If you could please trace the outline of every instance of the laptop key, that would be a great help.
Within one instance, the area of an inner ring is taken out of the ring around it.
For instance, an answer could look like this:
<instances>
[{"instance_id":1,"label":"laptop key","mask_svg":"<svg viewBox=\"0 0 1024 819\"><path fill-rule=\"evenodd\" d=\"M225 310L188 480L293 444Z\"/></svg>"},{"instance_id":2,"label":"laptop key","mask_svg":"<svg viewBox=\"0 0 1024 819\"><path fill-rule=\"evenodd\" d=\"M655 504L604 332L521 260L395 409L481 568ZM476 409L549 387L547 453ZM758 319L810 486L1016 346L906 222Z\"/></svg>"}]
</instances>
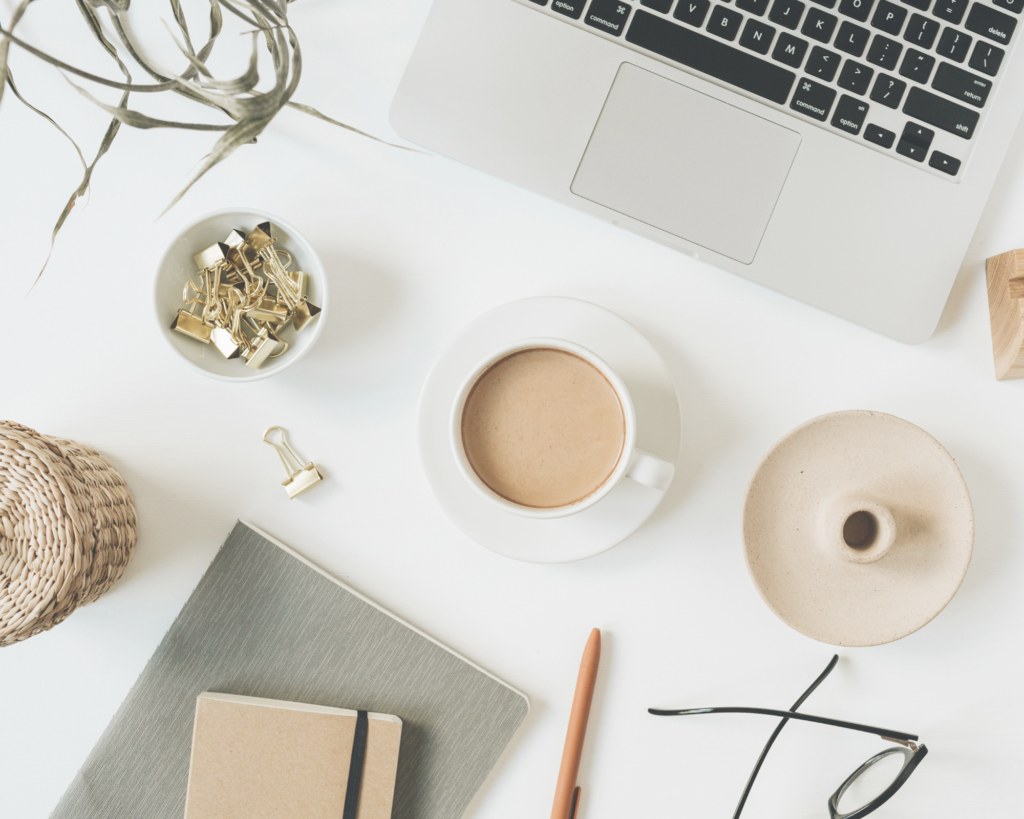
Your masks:
<instances>
[{"instance_id":1,"label":"laptop key","mask_svg":"<svg viewBox=\"0 0 1024 819\"><path fill-rule=\"evenodd\" d=\"M871 20L871 26L893 35L899 35L907 16L906 9L885 0L880 1Z\"/></svg>"},{"instance_id":2,"label":"laptop key","mask_svg":"<svg viewBox=\"0 0 1024 819\"><path fill-rule=\"evenodd\" d=\"M965 139L972 137L980 117L980 113L968 109L947 99L936 95L915 86L911 88L903 109L907 115Z\"/></svg>"},{"instance_id":3,"label":"laptop key","mask_svg":"<svg viewBox=\"0 0 1024 819\"><path fill-rule=\"evenodd\" d=\"M568 16L573 19L579 19L582 14L585 0L553 0L551 8L555 11Z\"/></svg>"},{"instance_id":4,"label":"laptop key","mask_svg":"<svg viewBox=\"0 0 1024 819\"><path fill-rule=\"evenodd\" d=\"M984 106L992 86L992 82L984 78L947 63L941 63L932 83L932 87L959 100L979 108Z\"/></svg>"},{"instance_id":5,"label":"laptop key","mask_svg":"<svg viewBox=\"0 0 1024 819\"><path fill-rule=\"evenodd\" d=\"M864 138L868 141L881 146L887 149L892 147L895 140L896 134L893 132L873 124L868 124L865 129L864 134Z\"/></svg>"},{"instance_id":6,"label":"laptop key","mask_svg":"<svg viewBox=\"0 0 1024 819\"><path fill-rule=\"evenodd\" d=\"M797 85L797 89L790 106L794 110L820 121L825 121L838 92L826 86L802 77Z\"/></svg>"},{"instance_id":7,"label":"laptop key","mask_svg":"<svg viewBox=\"0 0 1024 819\"><path fill-rule=\"evenodd\" d=\"M927 154L927 149L920 146L913 142L901 139L897 145L896 149L897 153L912 159L918 162L922 162Z\"/></svg>"},{"instance_id":8,"label":"laptop key","mask_svg":"<svg viewBox=\"0 0 1024 819\"><path fill-rule=\"evenodd\" d=\"M898 153L913 159L922 163L927 154L934 136L934 132L913 122L906 124L896 149Z\"/></svg>"},{"instance_id":9,"label":"laptop key","mask_svg":"<svg viewBox=\"0 0 1024 819\"><path fill-rule=\"evenodd\" d=\"M936 49L939 55L960 63L966 58L972 39L969 35L964 34L951 28L947 27L943 32Z\"/></svg>"},{"instance_id":10,"label":"laptop key","mask_svg":"<svg viewBox=\"0 0 1024 819\"><path fill-rule=\"evenodd\" d=\"M866 22L870 13L874 0L841 0L839 7L839 12L861 22Z\"/></svg>"},{"instance_id":11,"label":"laptop key","mask_svg":"<svg viewBox=\"0 0 1024 819\"><path fill-rule=\"evenodd\" d=\"M819 5L820 5L830 9L834 8L836 4L837 0L811 0Z\"/></svg>"},{"instance_id":12,"label":"laptop key","mask_svg":"<svg viewBox=\"0 0 1024 819\"><path fill-rule=\"evenodd\" d=\"M995 5L1006 9L1016 14L1020 14L1023 9L1024 11L1024 0L993 0Z\"/></svg>"},{"instance_id":13,"label":"laptop key","mask_svg":"<svg viewBox=\"0 0 1024 819\"><path fill-rule=\"evenodd\" d=\"M616 0L592 0L585 18L585 23L614 36L620 36L625 26L632 8L630 5ZM738 17L738 13L732 12Z\"/></svg>"},{"instance_id":14,"label":"laptop key","mask_svg":"<svg viewBox=\"0 0 1024 819\"><path fill-rule=\"evenodd\" d=\"M879 74L870 95L870 99L895 110L899 105L907 86L905 82L884 74Z\"/></svg>"},{"instance_id":15,"label":"laptop key","mask_svg":"<svg viewBox=\"0 0 1024 819\"><path fill-rule=\"evenodd\" d=\"M739 40L739 44L760 54L767 54L776 30L772 27L754 19L748 19Z\"/></svg>"},{"instance_id":16,"label":"laptop key","mask_svg":"<svg viewBox=\"0 0 1024 819\"><path fill-rule=\"evenodd\" d=\"M841 59L839 55L815 45L812 49L806 65L804 71L818 79L830 83L835 77Z\"/></svg>"},{"instance_id":17,"label":"laptop key","mask_svg":"<svg viewBox=\"0 0 1024 819\"><path fill-rule=\"evenodd\" d=\"M996 76L1004 54L1002 50L988 43L982 41L978 41L972 54L969 64L970 67L989 76Z\"/></svg>"},{"instance_id":18,"label":"laptop key","mask_svg":"<svg viewBox=\"0 0 1024 819\"><path fill-rule=\"evenodd\" d=\"M908 49L899 71L900 75L921 83L926 83L936 62L935 58L914 49Z\"/></svg>"},{"instance_id":19,"label":"laptop key","mask_svg":"<svg viewBox=\"0 0 1024 819\"><path fill-rule=\"evenodd\" d=\"M736 0L736 7L758 16L763 16L767 10L769 4L769 0Z\"/></svg>"},{"instance_id":20,"label":"laptop key","mask_svg":"<svg viewBox=\"0 0 1024 819\"><path fill-rule=\"evenodd\" d=\"M701 27L710 8L710 4L709 0L680 0L673 15L677 19L696 27Z\"/></svg>"},{"instance_id":21,"label":"laptop key","mask_svg":"<svg viewBox=\"0 0 1024 819\"><path fill-rule=\"evenodd\" d=\"M860 27L848 21L844 21L840 27L834 45L839 50L857 57L862 55L870 37L870 30Z\"/></svg>"},{"instance_id":22,"label":"laptop key","mask_svg":"<svg viewBox=\"0 0 1024 819\"><path fill-rule=\"evenodd\" d=\"M772 55L773 59L795 68L799 68L807 51L808 46L807 42L785 32L781 32Z\"/></svg>"},{"instance_id":23,"label":"laptop key","mask_svg":"<svg viewBox=\"0 0 1024 819\"><path fill-rule=\"evenodd\" d=\"M908 5L926 12L932 0L901 0L902 4Z\"/></svg>"},{"instance_id":24,"label":"laptop key","mask_svg":"<svg viewBox=\"0 0 1024 819\"><path fill-rule=\"evenodd\" d=\"M837 82L839 87L860 95L867 93L874 70L851 60L846 60Z\"/></svg>"},{"instance_id":25,"label":"laptop key","mask_svg":"<svg viewBox=\"0 0 1024 819\"><path fill-rule=\"evenodd\" d=\"M805 4L796 0L774 0L773 4L768 16L771 21L790 29L795 30L797 26L805 8Z\"/></svg>"},{"instance_id":26,"label":"laptop key","mask_svg":"<svg viewBox=\"0 0 1024 819\"><path fill-rule=\"evenodd\" d=\"M948 174L954 176L958 173L961 164L960 160L938 151L934 151L929 160L929 166Z\"/></svg>"},{"instance_id":27,"label":"laptop key","mask_svg":"<svg viewBox=\"0 0 1024 819\"><path fill-rule=\"evenodd\" d=\"M869 109L869 104L850 96L844 94L840 99L831 121L831 125L853 135L859 135Z\"/></svg>"},{"instance_id":28,"label":"laptop key","mask_svg":"<svg viewBox=\"0 0 1024 819\"><path fill-rule=\"evenodd\" d=\"M915 13L911 18L904 35L904 40L929 50L933 45L941 25L936 21Z\"/></svg>"},{"instance_id":29,"label":"laptop key","mask_svg":"<svg viewBox=\"0 0 1024 819\"><path fill-rule=\"evenodd\" d=\"M709 32L729 41L733 41L739 32L743 19L742 15L732 9L717 5L711 14L706 28Z\"/></svg>"},{"instance_id":30,"label":"laptop key","mask_svg":"<svg viewBox=\"0 0 1024 819\"><path fill-rule=\"evenodd\" d=\"M671 8L673 0L640 0L642 6L651 8L658 12L667 13Z\"/></svg>"},{"instance_id":31,"label":"laptop key","mask_svg":"<svg viewBox=\"0 0 1024 819\"><path fill-rule=\"evenodd\" d=\"M968 0L936 0L936 5L932 12L934 16L956 25L959 25L967 9L968 4Z\"/></svg>"},{"instance_id":32,"label":"laptop key","mask_svg":"<svg viewBox=\"0 0 1024 819\"><path fill-rule=\"evenodd\" d=\"M903 45L880 35L875 35L867 55L867 61L885 69L894 70L897 65L903 49Z\"/></svg>"},{"instance_id":33,"label":"laptop key","mask_svg":"<svg viewBox=\"0 0 1024 819\"><path fill-rule=\"evenodd\" d=\"M1016 23L1016 19L975 1L967 18L965 26L968 30L995 41L1004 44L1008 43L1013 33Z\"/></svg>"},{"instance_id":34,"label":"laptop key","mask_svg":"<svg viewBox=\"0 0 1024 819\"><path fill-rule=\"evenodd\" d=\"M796 78L794 73L721 41L673 23L666 19L639 8L626 33L626 40L631 43L753 94L779 104L785 104Z\"/></svg>"},{"instance_id":35,"label":"laptop key","mask_svg":"<svg viewBox=\"0 0 1024 819\"><path fill-rule=\"evenodd\" d=\"M812 7L808 12L801 30L802 34L823 43L829 42L838 22L836 17Z\"/></svg>"}]
</instances>

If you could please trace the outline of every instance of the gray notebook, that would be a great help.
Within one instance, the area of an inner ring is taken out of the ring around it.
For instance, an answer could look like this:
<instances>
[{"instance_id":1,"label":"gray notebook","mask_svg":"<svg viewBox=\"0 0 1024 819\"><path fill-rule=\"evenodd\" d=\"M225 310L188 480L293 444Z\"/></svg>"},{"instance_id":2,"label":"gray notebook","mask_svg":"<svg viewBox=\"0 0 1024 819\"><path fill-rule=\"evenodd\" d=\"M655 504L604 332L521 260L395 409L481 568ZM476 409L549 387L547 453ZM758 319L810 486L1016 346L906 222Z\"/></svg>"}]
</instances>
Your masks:
<instances>
[{"instance_id":1,"label":"gray notebook","mask_svg":"<svg viewBox=\"0 0 1024 819\"><path fill-rule=\"evenodd\" d=\"M392 819L456 819L461 816L525 716L529 706L525 696L341 584L265 534L241 522L237 524L54 811L55 819L181 819L184 811L196 698L204 690L393 714L404 721Z\"/></svg>"}]
</instances>

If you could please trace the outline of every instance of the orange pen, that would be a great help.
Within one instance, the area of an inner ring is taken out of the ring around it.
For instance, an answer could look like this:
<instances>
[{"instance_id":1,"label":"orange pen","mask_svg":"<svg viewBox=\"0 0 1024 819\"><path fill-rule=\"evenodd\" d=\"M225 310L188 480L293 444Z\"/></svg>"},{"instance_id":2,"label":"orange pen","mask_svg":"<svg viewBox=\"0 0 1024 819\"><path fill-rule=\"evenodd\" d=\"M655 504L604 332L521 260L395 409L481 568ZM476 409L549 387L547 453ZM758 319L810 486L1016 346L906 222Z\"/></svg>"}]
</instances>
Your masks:
<instances>
[{"instance_id":1,"label":"orange pen","mask_svg":"<svg viewBox=\"0 0 1024 819\"><path fill-rule=\"evenodd\" d=\"M601 647L600 630L595 628L591 632L584 651L577 681L557 783L551 819L575 819L579 804L581 789L576 785L582 752L597 676Z\"/></svg>"}]
</instances>

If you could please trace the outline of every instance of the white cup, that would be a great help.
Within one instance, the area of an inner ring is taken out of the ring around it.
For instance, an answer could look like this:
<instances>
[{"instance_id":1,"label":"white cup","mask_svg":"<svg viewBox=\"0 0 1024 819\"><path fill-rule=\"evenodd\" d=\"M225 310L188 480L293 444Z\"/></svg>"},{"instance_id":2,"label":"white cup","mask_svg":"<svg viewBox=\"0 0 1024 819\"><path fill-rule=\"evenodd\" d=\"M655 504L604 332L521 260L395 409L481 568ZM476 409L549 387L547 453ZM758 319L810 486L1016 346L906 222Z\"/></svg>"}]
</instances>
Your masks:
<instances>
[{"instance_id":1,"label":"white cup","mask_svg":"<svg viewBox=\"0 0 1024 819\"><path fill-rule=\"evenodd\" d=\"M659 491L665 491L671 482L674 472L674 465L636 448L636 415L628 390L619 376L599 357L589 350L571 342L550 338L531 338L518 341L495 351L476 367L460 388L453 405L450 423L450 441L458 467L469 484L484 497L504 510L525 517L537 519L553 519L578 513L598 503L614 489L620 481L627 478ZM462 438L462 414L467 399L475 383L493 364L514 353L537 348L562 350L583 359L597 369L612 387L618 398L624 421L624 438L621 452L615 468L601 486L589 495L571 504L552 508L529 507L510 501L491 490L478 476L470 463L465 451Z\"/></svg>"}]
</instances>

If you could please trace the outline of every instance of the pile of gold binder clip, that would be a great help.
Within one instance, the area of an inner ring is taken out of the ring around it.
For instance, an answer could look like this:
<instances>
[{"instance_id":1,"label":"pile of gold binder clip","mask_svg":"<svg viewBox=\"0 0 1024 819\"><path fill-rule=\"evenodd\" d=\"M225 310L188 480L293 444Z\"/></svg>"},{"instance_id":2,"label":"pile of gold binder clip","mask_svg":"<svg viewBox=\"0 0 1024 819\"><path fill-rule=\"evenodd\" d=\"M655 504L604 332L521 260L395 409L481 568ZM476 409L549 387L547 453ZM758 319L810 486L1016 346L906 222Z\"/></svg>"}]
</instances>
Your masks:
<instances>
[{"instance_id":1,"label":"pile of gold binder clip","mask_svg":"<svg viewBox=\"0 0 1024 819\"><path fill-rule=\"evenodd\" d=\"M219 242L195 255L194 259L200 271L198 282L191 280L184 287L183 300L186 307L179 310L170 328L206 344L212 343L228 359L244 358L248 367L258 369L270 358L277 358L287 350L288 344L279 335L290 322L297 333L313 323L322 309L306 299L307 273L289 270L293 257L285 250L276 248L270 222L263 222L246 236L239 230L233 230L224 242Z\"/></svg>"}]
</instances>

